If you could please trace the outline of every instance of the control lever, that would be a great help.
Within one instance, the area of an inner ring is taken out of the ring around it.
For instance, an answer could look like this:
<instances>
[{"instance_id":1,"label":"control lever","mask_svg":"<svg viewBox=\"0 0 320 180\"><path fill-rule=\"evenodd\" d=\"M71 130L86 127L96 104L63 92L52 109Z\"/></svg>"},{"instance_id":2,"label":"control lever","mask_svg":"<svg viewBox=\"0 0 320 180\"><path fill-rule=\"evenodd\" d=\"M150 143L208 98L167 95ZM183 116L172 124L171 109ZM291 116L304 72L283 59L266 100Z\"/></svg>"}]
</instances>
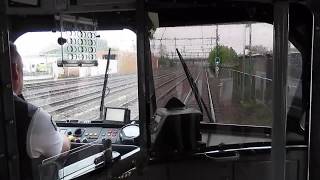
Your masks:
<instances>
[{"instance_id":1,"label":"control lever","mask_svg":"<svg viewBox=\"0 0 320 180\"><path fill-rule=\"evenodd\" d=\"M104 154L105 160L105 162L109 163L110 164L111 164L120 159L120 153L116 152L117 151L112 151L112 143L111 139L102 139L102 143L105 149L106 149Z\"/></svg>"},{"instance_id":2,"label":"control lever","mask_svg":"<svg viewBox=\"0 0 320 180\"><path fill-rule=\"evenodd\" d=\"M103 150L103 155L95 159L94 163L98 166L105 166L107 167L111 165L112 161L112 149L111 145L112 143L110 139L102 139L102 143L104 151Z\"/></svg>"},{"instance_id":3,"label":"control lever","mask_svg":"<svg viewBox=\"0 0 320 180\"><path fill-rule=\"evenodd\" d=\"M105 150L104 153L104 160L106 166L107 164L107 166L111 164L112 164L112 141L109 139L102 139L102 143Z\"/></svg>"},{"instance_id":4,"label":"control lever","mask_svg":"<svg viewBox=\"0 0 320 180\"><path fill-rule=\"evenodd\" d=\"M104 150L104 151L103 155L95 159L94 163L98 166L106 168L106 172L105 170L103 174L103 177L106 177L106 180L110 180L112 179L112 175L111 171L112 163L117 159L119 159L120 155L119 153L115 152L112 151L112 141L109 139L102 139L102 143Z\"/></svg>"}]
</instances>

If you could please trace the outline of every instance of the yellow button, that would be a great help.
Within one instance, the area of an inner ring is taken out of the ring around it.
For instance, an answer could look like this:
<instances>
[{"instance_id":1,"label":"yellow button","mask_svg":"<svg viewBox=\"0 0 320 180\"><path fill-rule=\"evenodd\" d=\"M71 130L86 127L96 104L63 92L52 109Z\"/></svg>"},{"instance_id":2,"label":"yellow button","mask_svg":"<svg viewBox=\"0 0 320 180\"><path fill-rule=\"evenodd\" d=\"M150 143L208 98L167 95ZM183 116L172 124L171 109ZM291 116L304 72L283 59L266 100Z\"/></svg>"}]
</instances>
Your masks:
<instances>
[{"instance_id":1,"label":"yellow button","mask_svg":"<svg viewBox=\"0 0 320 180\"><path fill-rule=\"evenodd\" d=\"M75 137L71 135L69 135L68 138L70 141L74 141L75 139Z\"/></svg>"}]
</instances>

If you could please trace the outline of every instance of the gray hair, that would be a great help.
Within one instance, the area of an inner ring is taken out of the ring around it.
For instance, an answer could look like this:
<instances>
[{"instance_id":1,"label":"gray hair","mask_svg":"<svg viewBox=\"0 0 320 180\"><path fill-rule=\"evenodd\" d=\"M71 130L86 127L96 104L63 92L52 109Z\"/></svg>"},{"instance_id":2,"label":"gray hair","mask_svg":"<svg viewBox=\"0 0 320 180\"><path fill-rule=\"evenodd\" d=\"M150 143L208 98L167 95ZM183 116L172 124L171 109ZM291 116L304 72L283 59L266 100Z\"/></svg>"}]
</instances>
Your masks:
<instances>
[{"instance_id":1,"label":"gray hair","mask_svg":"<svg viewBox=\"0 0 320 180\"><path fill-rule=\"evenodd\" d=\"M18 61L20 60L18 60L20 55L19 54L17 50L17 48L15 44L11 42L9 43L10 49L11 64L12 63L17 64L22 63Z\"/></svg>"}]
</instances>

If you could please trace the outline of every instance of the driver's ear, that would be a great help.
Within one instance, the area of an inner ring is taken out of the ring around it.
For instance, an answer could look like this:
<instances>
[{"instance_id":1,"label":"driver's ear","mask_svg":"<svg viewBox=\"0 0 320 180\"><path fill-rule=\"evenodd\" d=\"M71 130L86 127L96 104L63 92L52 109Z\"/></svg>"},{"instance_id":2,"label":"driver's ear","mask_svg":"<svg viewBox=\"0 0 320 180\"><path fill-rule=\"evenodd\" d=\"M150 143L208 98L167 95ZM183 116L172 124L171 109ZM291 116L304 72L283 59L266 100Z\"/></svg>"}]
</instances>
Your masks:
<instances>
[{"instance_id":1,"label":"driver's ear","mask_svg":"<svg viewBox=\"0 0 320 180\"><path fill-rule=\"evenodd\" d=\"M18 65L16 63L12 63L11 66L11 70L12 80L18 80L19 76Z\"/></svg>"}]
</instances>

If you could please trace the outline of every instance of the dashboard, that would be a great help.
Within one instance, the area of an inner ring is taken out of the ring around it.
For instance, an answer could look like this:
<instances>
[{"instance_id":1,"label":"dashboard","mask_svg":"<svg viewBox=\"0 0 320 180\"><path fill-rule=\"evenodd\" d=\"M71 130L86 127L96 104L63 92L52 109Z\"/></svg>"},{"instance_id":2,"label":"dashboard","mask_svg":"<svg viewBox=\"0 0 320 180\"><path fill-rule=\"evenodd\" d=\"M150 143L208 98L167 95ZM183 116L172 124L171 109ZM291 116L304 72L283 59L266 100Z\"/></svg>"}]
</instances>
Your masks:
<instances>
[{"instance_id":1,"label":"dashboard","mask_svg":"<svg viewBox=\"0 0 320 180\"><path fill-rule=\"evenodd\" d=\"M65 135L69 138L72 143L94 143L94 142L98 143L102 143L103 139L110 139L112 143L120 143L119 133L121 129L122 128L114 128L94 127L81 127L81 125L77 127L68 127L68 124L64 125L66 126L58 127L58 129L60 133Z\"/></svg>"},{"instance_id":2,"label":"dashboard","mask_svg":"<svg viewBox=\"0 0 320 180\"><path fill-rule=\"evenodd\" d=\"M101 119L90 121L67 120L65 121L55 121L58 127L58 131L62 134L66 135L72 143L96 143L101 144L105 140L110 139L113 144L121 144L125 142L128 138L133 137L132 135L138 136L140 132L132 132L133 130L139 131L138 127L134 129L132 128L127 128L130 132L123 132L123 127L132 126L136 127L135 121L131 122L130 119L130 110L125 108L106 107L104 113L105 111L102 121Z\"/></svg>"},{"instance_id":3,"label":"dashboard","mask_svg":"<svg viewBox=\"0 0 320 180\"><path fill-rule=\"evenodd\" d=\"M111 140L112 145L113 144L134 145L138 145L138 139L140 134L140 130L137 121L133 121L123 125L119 125L104 123L97 123L93 122L89 123L78 122L80 123L60 122L56 122L57 126L59 132L67 136L71 142L72 145L78 144L78 146L89 143L96 144L102 144L106 140Z\"/></svg>"}]
</instances>

